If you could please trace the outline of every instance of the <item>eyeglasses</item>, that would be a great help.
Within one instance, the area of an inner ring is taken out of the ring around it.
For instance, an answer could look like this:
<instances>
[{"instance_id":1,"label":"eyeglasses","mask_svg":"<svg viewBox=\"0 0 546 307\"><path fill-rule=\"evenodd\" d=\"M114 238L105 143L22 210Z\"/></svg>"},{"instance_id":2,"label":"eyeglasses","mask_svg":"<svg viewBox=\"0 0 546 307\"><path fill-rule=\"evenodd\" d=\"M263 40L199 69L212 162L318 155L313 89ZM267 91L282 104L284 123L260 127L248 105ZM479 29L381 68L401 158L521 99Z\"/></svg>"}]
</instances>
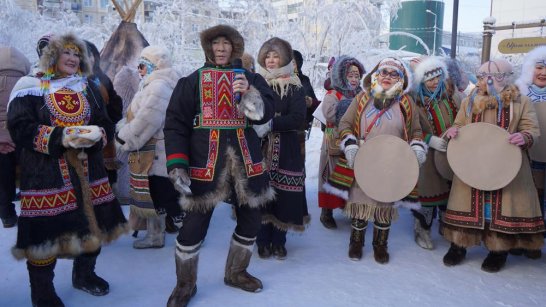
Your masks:
<instances>
[{"instance_id":1,"label":"eyeglasses","mask_svg":"<svg viewBox=\"0 0 546 307\"><path fill-rule=\"evenodd\" d=\"M393 79L398 79L400 78L400 74L397 71L393 70L390 71L386 69L382 69L379 71L379 75L382 77L389 77Z\"/></svg>"}]
</instances>

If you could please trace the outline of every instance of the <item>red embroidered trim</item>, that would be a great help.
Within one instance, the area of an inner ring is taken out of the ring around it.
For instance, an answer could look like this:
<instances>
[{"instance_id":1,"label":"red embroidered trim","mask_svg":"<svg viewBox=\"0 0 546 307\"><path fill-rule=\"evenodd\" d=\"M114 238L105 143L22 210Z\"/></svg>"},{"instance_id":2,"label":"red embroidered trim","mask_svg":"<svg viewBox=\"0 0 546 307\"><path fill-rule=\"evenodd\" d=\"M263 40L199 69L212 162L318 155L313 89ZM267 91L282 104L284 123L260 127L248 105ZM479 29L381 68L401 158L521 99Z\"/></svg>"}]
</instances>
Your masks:
<instances>
[{"instance_id":1,"label":"red embroidered trim","mask_svg":"<svg viewBox=\"0 0 546 307\"><path fill-rule=\"evenodd\" d=\"M93 205L99 205L108 202L112 201L116 198L113 193L107 177L98 180L90 183L91 192L91 200Z\"/></svg>"},{"instance_id":2,"label":"red embroidered trim","mask_svg":"<svg viewBox=\"0 0 546 307\"><path fill-rule=\"evenodd\" d=\"M211 129L209 136L209 149L207 163L205 168L190 167L190 178L203 181L212 181L214 177L215 167L217 160L218 155L219 139L219 135L220 133L218 129Z\"/></svg>"},{"instance_id":3,"label":"red embroidered trim","mask_svg":"<svg viewBox=\"0 0 546 307\"><path fill-rule=\"evenodd\" d=\"M60 189L34 190L21 191L21 216L27 217L48 216L55 216L65 212L71 211L77 209L77 201L74 190L71 185Z\"/></svg>"},{"instance_id":4,"label":"red embroidered trim","mask_svg":"<svg viewBox=\"0 0 546 307\"><path fill-rule=\"evenodd\" d=\"M34 139L33 146L35 151L40 152L45 154L49 154L49 150L48 147L50 138L52 133L55 127L43 125L39 125L38 127L38 131Z\"/></svg>"},{"instance_id":5,"label":"red embroidered trim","mask_svg":"<svg viewBox=\"0 0 546 307\"><path fill-rule=\"evenodd\" d=\"M238 141L241 151L245 168L246 173L248 178L255 176L260 175L264 173L264 165L263 161L258 163L253 163L248 146L244 133L244 129L237 129L237 133Z\"/></svg>"}]
</instances>

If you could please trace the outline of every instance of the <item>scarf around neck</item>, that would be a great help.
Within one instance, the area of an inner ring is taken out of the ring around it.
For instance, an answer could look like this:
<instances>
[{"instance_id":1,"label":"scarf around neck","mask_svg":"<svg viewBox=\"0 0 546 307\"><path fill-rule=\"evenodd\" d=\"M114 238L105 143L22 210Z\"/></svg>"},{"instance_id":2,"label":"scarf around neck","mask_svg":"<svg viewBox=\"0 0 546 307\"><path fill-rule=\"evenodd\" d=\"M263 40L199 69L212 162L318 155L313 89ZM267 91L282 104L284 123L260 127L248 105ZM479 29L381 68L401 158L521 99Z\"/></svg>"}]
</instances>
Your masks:
<instances>
[{"instance_id":1,"label":"scarf around neck","mask_svg":"<svg viewBox=\"0 0 546 307\"><path fill-rule=\"evenodd\" d=\"M59 79L55 79L49 80L49 86L46 88L43 87L43 80L39 78L35 77L26 76L22 78L17 82L10 95L8 106L17 97L21 97L29 95L34 96L41 96L53 93L63 88L67 88L76 92L83 92L87 87L87 78L77 75L74 75Z\"/></svg>"},{"instance_id":2,"label":"scarf around neck","mask_svg":"<svg viewBox=\"0 0 546 307\"><path fill-rule=\"evenodd\" d=\"M289 62L286 66L275 69L267 69L260 66L258 72L267 82L270 87L282 98L288 94L288 90L290 85L294 85L298 88L302 86L301 81L294 72L292 62Z\"/></svg>"}]
</instances>

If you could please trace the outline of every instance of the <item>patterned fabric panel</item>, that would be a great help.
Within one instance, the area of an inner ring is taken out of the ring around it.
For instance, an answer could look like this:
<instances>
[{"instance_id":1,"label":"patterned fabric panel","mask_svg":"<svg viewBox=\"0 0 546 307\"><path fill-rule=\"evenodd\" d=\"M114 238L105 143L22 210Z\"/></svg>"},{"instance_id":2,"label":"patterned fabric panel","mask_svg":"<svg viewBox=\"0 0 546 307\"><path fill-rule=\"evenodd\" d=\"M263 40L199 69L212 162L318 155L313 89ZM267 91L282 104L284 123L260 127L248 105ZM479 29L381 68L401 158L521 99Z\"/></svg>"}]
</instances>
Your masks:
<instances>
[{"instance_id":1,"label":"patterned fabric panel","mask_svg":"<svg viewBox=\"0 0 546 307\"><path fill-rule=\"evenodd\" d=\"M92 203L94 205L99 205L108 202L112 201L116 198L113 193L107 177L103 178L90 183Z\"/></svg>"},{"instance_id":2,"label":"patterned fabric panel","mask_svg":"<svg viewBox=\"0 0 546 307\"><path fill-rule=\"evenodd\" d=\"M201 112L199 115L199 121L198 125L203 128L230 129L246 127L247 123L243 111L239 109L234 102L232 85L235 75L232 70L214 69L204 69L199 71L200 87Z\"/></svg>"},{"instance_id":3,"label":"patterned fabric panel","mask_svg":"<svg viewBox=\"0 0 546 307\"><path fill-rule=\"evenodd\" d=\"M88 123L90 119L91 111L89 104L82 92L75 92L69 89L64 88L51 94L45 96L45 104L51 115L51 121L54 126L64 127L84 125Z\"/></svg>"},{"instance_id":4,"label":"patterned fabric panel","mask_svg":"<svg viewBox=\"0 0 546 307\"><path fill-rule=\"evenodd\" d=\"M77 202L74 189L71 185L60 189L30 190L21 191L21 217L55 216L65 212L71 211L77 209Z\"/></svg>"},{"instance_id":5,"label":"patterned fabric panel","mask_svg":"<svg viewBox=\"0 0 546 307\"><path fill-rule=\"evenodd\" d=\"M51 135L54 129L55 128L51 126L39 125L38 127L38 131L34 139L33 146L35 151L40 152L45 154L49 154L49 148L48 148Z\"/></svg>"}]
</instances>

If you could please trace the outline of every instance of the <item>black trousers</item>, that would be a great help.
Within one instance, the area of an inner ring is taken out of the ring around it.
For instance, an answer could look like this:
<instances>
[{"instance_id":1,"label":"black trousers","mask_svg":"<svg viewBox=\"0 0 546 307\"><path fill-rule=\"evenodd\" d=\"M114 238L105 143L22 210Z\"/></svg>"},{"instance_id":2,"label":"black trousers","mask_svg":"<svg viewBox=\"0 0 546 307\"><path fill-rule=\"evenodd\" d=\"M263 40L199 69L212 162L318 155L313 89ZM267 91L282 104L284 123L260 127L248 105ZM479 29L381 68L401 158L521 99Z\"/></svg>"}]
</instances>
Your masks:
<instances>
[{"instance_id":1,"label":"black trousers","mask_svg":"<svg viewBox=\"0 0 546 307\"><path fill-rule=\"evenodd\" d=\"M206 236L213 212L213 209L205 213L195 211L187 212L183 220L183 225L179 231L177 241L184 246L192 246L197 244L203 240ZM245 205L241 206L236 205L235 209L237 220L237 224L235 229L235 233L246 238L252 238L256 237L261 225L261 212L259 208L251 208Z\"/></svg>"},{"instance_id":2,"label":"black trousers","mask_svg":"<svg viewBox=\"0 0 546 307\"><path fill-rule=\"evenodd\" d=\"M175 189L173 185L169 179L165 177L157 176L148 176L149 182L150 194L154 204L155 209L159 213L165 213L172 217L179 216L183 213L178 203L179 193Z\"/></svg>"},{"instance_id":3,"label":"black trousers","mask_svg":"<svg viewBox=\"0 0 546 307\"><path fill-rule=\"evenodd\" d=\"M15 151L10 153L4 154L0 154L0 218L7 218L12 217L16 215L15 206L13 202L16 192L16 155Z\"/></svg>"},{"instance_id":4,"label":"black trousers","mask_svg":"<svg viewBox=\"0 0 546 307\"><path fill-rule=\"evenodd\" d=\"M267 246L270 244L280 246L284 246L286 242L286 236L287 232L279 229L270 223L262 225L257 237L257 246Z\"/></svg>"}]
</instances>

